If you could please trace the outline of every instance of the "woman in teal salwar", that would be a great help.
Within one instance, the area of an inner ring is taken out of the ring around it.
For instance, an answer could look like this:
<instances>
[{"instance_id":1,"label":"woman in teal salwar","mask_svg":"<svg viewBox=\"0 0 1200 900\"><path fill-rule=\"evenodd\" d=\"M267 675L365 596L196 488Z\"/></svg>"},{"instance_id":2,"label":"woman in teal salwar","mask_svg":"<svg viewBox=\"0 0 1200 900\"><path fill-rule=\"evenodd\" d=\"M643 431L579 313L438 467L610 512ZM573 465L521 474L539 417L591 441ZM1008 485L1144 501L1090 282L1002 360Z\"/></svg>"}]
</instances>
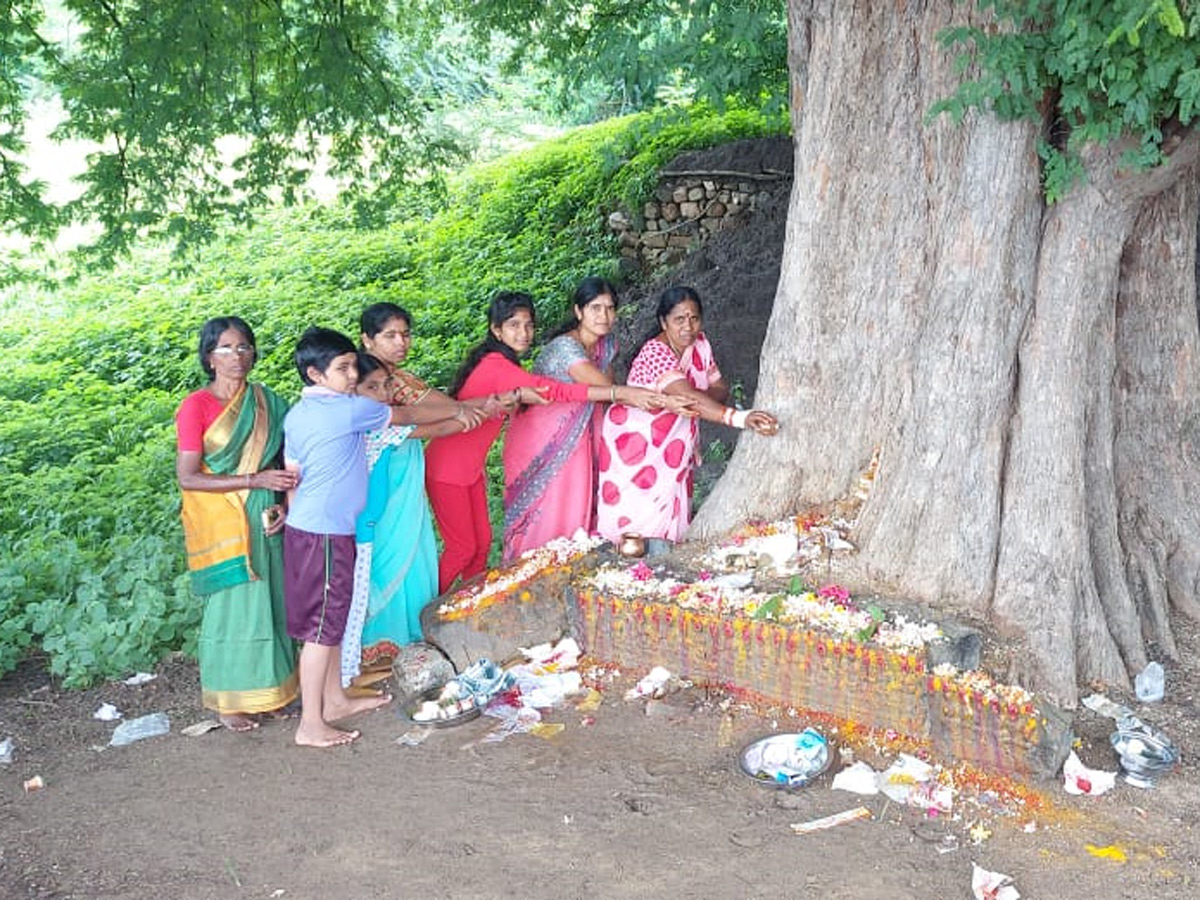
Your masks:
<instances>
[{"instance_id":1,"label":"woman in teal salwar","mask_svg":"<svg viewBox=\"0 0 1200 900\"><path fill-rule=\"evenodd\" d=\"M256 356L254 333L240 317L221 317L208 320L201 329L198 357L210 383L186 397L175 416L178 446L176 469L182 495L182 518L193 592L204 601L198 652L203 704L230 730L245 731L258 727L258 715L282 709L299 695L294 646L285 629L281 530L285 513L277 495L296 486L296 476L278 465L287 403L263 385L246 382Z\"/></svg>"},{"instance_id":2,"label":"woman in teal salwar","mask_svg":"<svg viewBox=\"0 0 1200 900\"><path fill-rule=\"evenodd\" d=\"M365 670L385 668L395 660L402 646L422 640L420 612L437 594L437 550L424 481L425 461L423 439L458 433L469 428L473 420L465 407L476 407L481 415L491 416L497 409L485 400L458 402L401 368L411 345L411 316L402 306L382 301L366 308L360 316L361 344L357 392L392 405L415 405L442 410L444 418L417 426L390 426L367 436L369 476L367 504L358 521L354 597L342 645L341 672L344 687Z\"/></svg>"}]
</instances>

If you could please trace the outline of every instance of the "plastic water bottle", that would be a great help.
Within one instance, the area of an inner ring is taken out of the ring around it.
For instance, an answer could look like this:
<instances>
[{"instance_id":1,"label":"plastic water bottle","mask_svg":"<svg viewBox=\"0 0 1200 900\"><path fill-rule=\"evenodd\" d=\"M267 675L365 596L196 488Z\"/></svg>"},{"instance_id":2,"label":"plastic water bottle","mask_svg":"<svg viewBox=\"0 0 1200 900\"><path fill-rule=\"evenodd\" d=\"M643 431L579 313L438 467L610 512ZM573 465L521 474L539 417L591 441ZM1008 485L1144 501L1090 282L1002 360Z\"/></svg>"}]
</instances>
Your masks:
<instances>
[{"instance_id":1,"label":"plastic water bottle","mask_svg":"<svg viewBox=\"0 0 1200 900\"><path fill-rule=\"evenodd\" d=\"M1160 663L1152 661L1135 677L1135 690L1138 700L1142 702L1156 702L1162 700L1164 693L1164 671Z\"/></svg>"}]
</instances>

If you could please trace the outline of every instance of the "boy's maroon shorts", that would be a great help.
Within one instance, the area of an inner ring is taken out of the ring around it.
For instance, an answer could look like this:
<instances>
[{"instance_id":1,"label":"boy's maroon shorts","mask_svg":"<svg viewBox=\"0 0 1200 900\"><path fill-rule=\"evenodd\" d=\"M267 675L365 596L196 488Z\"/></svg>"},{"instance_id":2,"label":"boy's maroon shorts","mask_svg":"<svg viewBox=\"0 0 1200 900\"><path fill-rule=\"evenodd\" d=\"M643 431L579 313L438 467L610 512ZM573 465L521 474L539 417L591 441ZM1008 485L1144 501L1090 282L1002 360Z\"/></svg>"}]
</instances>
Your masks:
<instances>
[{"instance_id":1,"label":"boy's maroon shorts","mask_svg":"<svg viewBox=\"0 0 1200 900\"><path fill-rule=\"evenodd\" d=\"M355 535L334 535L316 534L285 526L284 535L284 559L286 622L288 635L299 641L327 646L336 646L342 642L352 598L356 550Z\"/></svg>"}]
</instances>

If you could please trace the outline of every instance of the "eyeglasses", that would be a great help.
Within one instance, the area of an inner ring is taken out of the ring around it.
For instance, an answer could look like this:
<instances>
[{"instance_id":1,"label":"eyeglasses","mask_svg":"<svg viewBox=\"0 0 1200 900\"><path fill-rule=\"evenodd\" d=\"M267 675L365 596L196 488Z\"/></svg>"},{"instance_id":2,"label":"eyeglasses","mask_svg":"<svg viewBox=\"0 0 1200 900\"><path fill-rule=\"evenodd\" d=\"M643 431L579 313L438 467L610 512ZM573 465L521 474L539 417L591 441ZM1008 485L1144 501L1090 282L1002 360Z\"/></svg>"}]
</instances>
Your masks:
<instances>
[{"instance_id":1,"label":"eyeglasses","mask_svg":"<svg viewBox=\"0 0 1200 900\"><path fill-rule=\"evenodd\" d=\"M240 356L250 355L255 353L255 347L247 344L241 344L234 346L224 345L213 348L211 353L220 356L229 356L235 353Z\"/></svg>"}]
</instances>

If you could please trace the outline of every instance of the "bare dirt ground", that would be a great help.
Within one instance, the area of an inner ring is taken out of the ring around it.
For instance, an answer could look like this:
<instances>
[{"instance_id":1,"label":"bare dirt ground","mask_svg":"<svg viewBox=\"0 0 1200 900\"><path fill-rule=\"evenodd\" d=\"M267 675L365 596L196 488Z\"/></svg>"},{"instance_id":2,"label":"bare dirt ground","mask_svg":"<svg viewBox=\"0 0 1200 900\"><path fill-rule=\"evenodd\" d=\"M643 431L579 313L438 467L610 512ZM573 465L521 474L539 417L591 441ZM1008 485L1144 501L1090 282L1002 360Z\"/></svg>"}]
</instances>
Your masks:
<instances>
[{"instance_id":1,"label":"bare dirt ground","mask_svg":"<svg viewBox=\"0 0 1200 900\"><path fill-rule=\"evenodd\" d=\"M294 722L270 722L248 735L219 730L194 738L179 730L204 718L194 666L182 658L165 661L153 682L136 687L113 683L82 692L61 692L33 662L0 681L0 738L13 737L16 758L0 768L0 896L7 898L321 898L340 897L549 898L807 897L894 900L971 897L971 862L1012 876L1026 898L1192 898L1200 881L1200 731L1196 708L1200 631L1192 627L1182 640L1187 662L1168 666L1166 701L1137 709L1181 746L1184 763L1151 790L1122 784L1101 797L1069 797L1057 781L1037 785L1025 804L987 803L963 789L951 814L940 816L829 788L838 761L811 786L791 792L765 787L737 770L737 752L747 741L774 728L797 731L805 722L720 704L725 695L692 686L655 703L622 699L637 673L622 673L603 683L603 704L586 714L568 705L546 714L564 729L548 738L522 733L495 744L480 741L498 723L489 717L437 731L413 748L395 741L415 729L393 707L361 717L362 738L353 746L325 751L296 748L291 740ZM102 702L113 703L129 717L162 710L171 716L171 734L122 747L105 747L114 726L91 717ZM1084 763L1115 771L1110 721L1082 709L1075 719ZM870 807L874 817L807 835L794 834L789 825L860 806ZM889 761L869 746L858 746L857 756L881 768ZM26 794L22 784L40 775L46 787ZM970 829L976 822L991 834L973 845Z\"/></svg>"}]
</instances>

